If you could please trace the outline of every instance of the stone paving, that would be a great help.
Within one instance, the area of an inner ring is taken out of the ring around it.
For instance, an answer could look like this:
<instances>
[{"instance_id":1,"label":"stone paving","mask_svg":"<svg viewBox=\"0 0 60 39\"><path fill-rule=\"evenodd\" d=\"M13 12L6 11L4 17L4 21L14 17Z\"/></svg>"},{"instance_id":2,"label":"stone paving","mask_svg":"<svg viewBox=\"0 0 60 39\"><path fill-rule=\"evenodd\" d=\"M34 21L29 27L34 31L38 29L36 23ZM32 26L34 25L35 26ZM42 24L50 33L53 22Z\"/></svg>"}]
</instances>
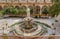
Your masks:
<instances>
[{"instance_id":1,"label":"stone paving","mask_svg":"<svg viewBox=\"0 0 60 39\"><path fill-rule=\"evenodd\" d=\"M54 26L56 27L56 35L60 35L60 15L58 15L55 19L59 20L57 21L59 22L55 22Z\"/></svg>"},{"instance_id":2,"label":"stone paving","mask_svg":"<svg viewBox=\"0 0 60 39\"><path fill-rule=\"evenodd\" d=\"M0 22L0 33L4 32L3 31L2 29L1 31L2 27L5 27L5 29L8 28L6 27L11 25L14 24L14 23L22 20L21 18L7 18L5 19L1 19ZM55 22L55 19L36 19L36 20L44 23L48 23L47 24L52 26L52 23L54 23L54 27L56 27L56 32L55 30L56 35L60 35L60 19L59 22ZM6 25L7 23L7 26ZM5 30L5 32L6 32L6 31Z\"/></svg>"}]
</instances>

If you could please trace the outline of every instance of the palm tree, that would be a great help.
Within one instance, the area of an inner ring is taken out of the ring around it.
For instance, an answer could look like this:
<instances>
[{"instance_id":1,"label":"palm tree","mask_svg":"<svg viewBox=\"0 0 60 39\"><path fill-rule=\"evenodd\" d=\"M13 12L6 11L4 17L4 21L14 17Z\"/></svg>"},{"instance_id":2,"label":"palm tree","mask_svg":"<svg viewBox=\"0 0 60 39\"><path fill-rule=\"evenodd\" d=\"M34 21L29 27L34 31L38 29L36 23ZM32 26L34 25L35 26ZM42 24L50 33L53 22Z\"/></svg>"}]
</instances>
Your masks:
<instances>
[{"instance_id":1,"label":"palm tree","mask_svg":"<svg viewBox=\"0 0 60 39\"><path fill-rule=\"evenodd\" d=\"M58 0L53 0L53 2L52 6L49 7L49 15L53 16L51 17L58 16L60 13L60 1Z\"/></svg>"}]
</instances>

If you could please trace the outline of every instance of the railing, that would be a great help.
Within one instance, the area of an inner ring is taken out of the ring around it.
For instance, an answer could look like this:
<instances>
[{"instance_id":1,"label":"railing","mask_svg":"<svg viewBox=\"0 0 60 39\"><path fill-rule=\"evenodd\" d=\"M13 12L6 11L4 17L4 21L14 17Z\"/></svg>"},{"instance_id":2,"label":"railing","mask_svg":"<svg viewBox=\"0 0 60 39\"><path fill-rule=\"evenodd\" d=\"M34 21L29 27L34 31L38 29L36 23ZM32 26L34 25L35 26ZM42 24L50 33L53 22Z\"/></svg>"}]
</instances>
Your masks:
<instances>
[{"instance_id":1,"label":"railing","mask_svg":"<svg viewBox=\"0 0 60 39\"><path fill-rule=\"evenodd\" d=\"M60 39L60 36L0 36L0 39Z\"/></svg>"}]
</instances>

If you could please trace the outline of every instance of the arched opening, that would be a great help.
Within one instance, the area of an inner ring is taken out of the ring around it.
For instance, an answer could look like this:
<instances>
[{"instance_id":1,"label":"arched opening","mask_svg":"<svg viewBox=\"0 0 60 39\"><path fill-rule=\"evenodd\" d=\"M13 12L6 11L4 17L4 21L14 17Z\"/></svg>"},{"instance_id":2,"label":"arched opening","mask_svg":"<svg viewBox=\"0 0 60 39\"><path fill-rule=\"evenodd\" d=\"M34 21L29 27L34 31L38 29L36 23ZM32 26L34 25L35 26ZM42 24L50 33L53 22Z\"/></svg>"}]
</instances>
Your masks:
<instances>
[{"instance_id":1,"label":"arched opening","mask_svg":"<svg viewBox=\"0 0 60 39\"><path fill-rule=\"evenodd\" d=\"M15 6L15 8L20 9L20 7L19 6Z\"/></svg>"},{"instance_id":2,"label":"arched opening","mask_svg":"<svg viewBox=\"0 0 60 39\"><path fill-rule=\"evenodd\" d=\"M39 18L40 16L40 6L36 5L38 6L35 6L34 11L35 16L34 14L35 18Z\"/></svg>"},{"instance_id":3,"label":"arched opening","mask_svg":"<svg viewBox=\"0 0 60 39\"><path fill-rule=\"evenodd\" d=\"M35 6L35 14L40 14L40 6Z\"/></svg>"},{"instance_id":4,"label":"arched opening","mask_svg":"<svg viewBox=\"0 0 60 39\"><path fill-rule=\"evenodd\" d=\"M48 7L47 6L43 6L42 9L42 14L47 15L48 13Z\"/></svg>"},{"instance_id":5,"label":"arched opening","mask_svg":"<svg viewBox=\"0 0 60 39\"><path fill-rule=\"evenodd\" d=\"M33 6L29 6L30 10L30 14L33 14Z\"/></svg>"},{"instance_id":6,"label":"arched opening","mask_svg":"<svg viewBox=\"0 0 60 39\"><path fill-rule=\"evenodd\" d=\"M1 11L3 9L1 5L0 8Z\"/></svg>"},{"instance_id":7,"label":"arched opening","mask_svg":"<svg viewBox=\"0 0 60 39\"><path fill-rule=\"evenodd\" d=\"M21 11L24 15L26 12L26 8L27 10L26 6L22 6L21 9Z\"/></svg>"},{"instance_id":8,"label":"arched opening","mask_svg":"<svg viewBox=\"0 0 60 39\"><path fill-rule=\"evenodd\" d=\"M4 9L5 9L9 6L7 6L5 4Z\"/></svg>"},{"instance_id":9,"label":"arched opening","mask_svg":"<svg viewBox=\"0 0 60 39\"><path fill-rule=\"evenodd\" d=\"M10 6L6 5L5 4L4 9L7 9L9 7L15 7L11 5Z\"/></svg>"},{"instance_id":10,"label":"arched opening","mask_svg":"<svg viewBox=\"0 0 60 39\"><path fill-rule=\"evenodd\" d=\"M26 6L21 6L20 10L20 14L22 17L26 17L27 12L26 14L26 8L27 10Z\"/></svg>"}]
</instances>

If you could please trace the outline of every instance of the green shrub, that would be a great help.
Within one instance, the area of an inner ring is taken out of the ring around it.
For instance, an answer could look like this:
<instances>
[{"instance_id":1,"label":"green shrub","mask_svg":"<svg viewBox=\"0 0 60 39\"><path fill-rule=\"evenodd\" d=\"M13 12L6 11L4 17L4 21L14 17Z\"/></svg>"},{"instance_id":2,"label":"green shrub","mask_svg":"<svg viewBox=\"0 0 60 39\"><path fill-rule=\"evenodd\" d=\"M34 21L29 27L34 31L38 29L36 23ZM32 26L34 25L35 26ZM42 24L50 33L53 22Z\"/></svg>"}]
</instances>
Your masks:
<instances>
[{"instance_id":1,"label":"green shrub","mask_svg":"<svg viewBox=\"0 0 60 39\"><path fill-rule=\"evenodd\" d=\"M42 12L44 14L48 14L48 11L46 6L44 6Z\"/></svg>"},{"instance_id":2,"label":"green shrub","mask_svg":"<svg viewBox=\"0 0 60 39\"><path fill-rule=\"evenodd\" d=\"M3 15L3 11L0 11L0 17L4 16Z\"/></svg>"},{"instance_id":3,"label":"green shrub","mask_svg":"<svg viewBox=\"0 0 60 39\"><path fill-rule=\"evenodd\" d=\"M31 6L30 11L31 15L33 12L33 8Z\"/></svg>"},{"instance_id":4,"label":"green shrub","mask_svg":"<svg viewBox=\"0 0 60 39\"><path fill-rule=\"evenodd\" d=\"M24 6L21 10L21 13L26 13L26 8Z\"/></svg>"},{"instance_id":5,"label":"green shrub","mask_svg":"<svg viewBox=\"0 0 60 39\"><path fill-rule=\"evenodd\" d=\"M20 11L16 8L12 7L8 7L4 10L4 14L18 14L19 12Z\"/></svg>"}]
</instances>

